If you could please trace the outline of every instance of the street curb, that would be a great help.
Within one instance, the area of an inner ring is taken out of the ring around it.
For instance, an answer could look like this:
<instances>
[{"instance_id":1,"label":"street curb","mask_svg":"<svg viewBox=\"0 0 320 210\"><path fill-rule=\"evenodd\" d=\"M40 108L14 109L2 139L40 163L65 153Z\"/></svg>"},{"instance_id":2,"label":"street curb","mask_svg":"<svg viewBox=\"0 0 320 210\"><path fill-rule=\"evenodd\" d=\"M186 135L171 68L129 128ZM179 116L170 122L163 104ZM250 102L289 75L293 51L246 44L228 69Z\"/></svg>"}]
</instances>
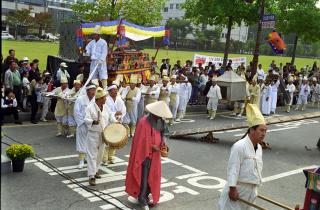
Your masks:
<instances>
[{"instance_id":1,"label":"street curb","mask_svg":"<svg viewBox=\"0 0 320 210\"><path fill-rule=\"evenodd\" d=\"M241 122L237 123L233 123L226 126L226 125L221 126L217 125L210 127L201 128L189 129L174 131L170 132L170 137L173 138L181 137L191 135L202 134L212 132L218 132L230 130L248 128L248 126L246 122ZM317 112L309 113L293 115L291 116L286 116L270 118L266 120L267 125L275 124L280 123L295 121L320 117L320 111Z\"/></svg>"}]
</instances>

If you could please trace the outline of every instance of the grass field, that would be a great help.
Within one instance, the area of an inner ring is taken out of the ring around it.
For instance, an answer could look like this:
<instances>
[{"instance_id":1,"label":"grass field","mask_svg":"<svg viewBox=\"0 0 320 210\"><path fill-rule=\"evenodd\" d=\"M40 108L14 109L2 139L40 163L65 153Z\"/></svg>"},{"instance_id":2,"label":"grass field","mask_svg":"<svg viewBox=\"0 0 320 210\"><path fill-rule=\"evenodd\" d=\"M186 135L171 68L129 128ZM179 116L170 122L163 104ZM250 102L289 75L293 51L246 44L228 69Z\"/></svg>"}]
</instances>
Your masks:
<instances>
[{"instance_id":1,"label":"grass field","mask_svg":"<svg viewBox=\"0 0 320 210\"><path fill-rule=\"evenodd\" d=\"M47 55L58 55L59 47L59 43L41 42L10 41L4 40L2 42L2 54L4 58L7 56L9 49L15 49L17 58L22 59L25 55L31 60L36 58L40 60L40 69L43 70L46 68ZM224 57L222 53L214 53L194 51L180 51L160 49L157 56L158 65L162 64L161 63L161 59L166 57L170 58L172 65L179 59L183 64L187 60L193 60L193 56L195 53L200 54L220 57ZM259 61L263 66L266 71L268 65L269 66L272 60L275 60L277 64L282 63L284 64L291 61L291 57L273 56L260 56ZM320 63L320 59L297 58L295 63L298 69L307 65L312 66L313 62L317 61L318 65ZM247 62L252 61L252 55L229 54L230 58L235 57L247 57ZM144 51L149 53L150 57L155 55L156 49L145 49Z\"/></svg>"}]
</instances>

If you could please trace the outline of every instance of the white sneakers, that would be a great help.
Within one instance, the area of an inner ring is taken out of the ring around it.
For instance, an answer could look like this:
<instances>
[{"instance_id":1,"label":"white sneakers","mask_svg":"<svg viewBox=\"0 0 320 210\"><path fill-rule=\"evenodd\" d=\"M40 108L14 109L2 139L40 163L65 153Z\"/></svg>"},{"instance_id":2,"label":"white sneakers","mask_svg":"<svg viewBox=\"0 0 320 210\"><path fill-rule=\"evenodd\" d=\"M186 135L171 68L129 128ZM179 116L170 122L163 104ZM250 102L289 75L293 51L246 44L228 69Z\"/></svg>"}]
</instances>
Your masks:
<instances>
[{"instance_id":1,"label":"white sneakers","mask_svg":"<svg viewBox=\"0 0 320 210\"><path fill-rule=\"evenodd\" d=\"M84 167L84 160L80 160L80 162L78 168L81 169Z\"/></svg>"},{"instance_id":2,"label":"white sneakers","mask_svg":"<svg viewBox=\"0 0 320 210\"><path fill-rule=\"evenodd\" d=\"M69 134L71 135L67 135L66 138L73 138L74 136L74 134Z\"/></svg>"},{"instance_id":3,"label":"white sneakers","mask_svg":"<svg viewBox=\"0 0 320 210\"><path fill-rule=\"evenodd\" d=\"M60 133L59 131L56 135L56 137L58 137L62 135L61 131Z\"/></svg>"}]
</instances>

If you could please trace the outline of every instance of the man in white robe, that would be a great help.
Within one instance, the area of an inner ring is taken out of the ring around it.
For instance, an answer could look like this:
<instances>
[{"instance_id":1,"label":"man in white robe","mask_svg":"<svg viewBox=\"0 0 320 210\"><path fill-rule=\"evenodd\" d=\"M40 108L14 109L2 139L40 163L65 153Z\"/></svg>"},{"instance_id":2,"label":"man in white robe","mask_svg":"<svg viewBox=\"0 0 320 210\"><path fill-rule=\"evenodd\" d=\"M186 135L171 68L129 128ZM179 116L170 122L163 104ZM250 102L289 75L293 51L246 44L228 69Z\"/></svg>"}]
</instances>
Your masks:
<instances>
[{"instance_id":1,"label":"man in white robe","mask_svg":"<svg viewBox=\"0 0 320 210\"><path fill-rule=\"evenodd\" d=\"M133 137L135 132L136 125L138 118L138 104L141 98L141 93L140 89L136 87L137 79L132 75L131 74L130 81L130 85L125 88L122 94L122 98L124 99L126 108L126 113L123 121L128 132L128 137Z\"/></svg>"},{"instance_id":2,"label":"man in white robe","mask_svg":"<svg viewBox=\"0 0 320 210\"><path fill-rule=\"evenodd\" d=\"M291 77L289 77L287 86L286 87L286 91L289 93L290 97L290 101L287 105L286 103L286 112L289 113L293 102L293 97L294 93L296 90L296 88L294 84L293 83L293 78Z\"/></svg>"},{"instance_id":3,"label":"man in white robe","mask_svg":"<svg viewBox=\"0 0 320 210\"><path fill-rule=\"evenodd\" d=\"M118 90L116 85L112 85L107 88L109 94L106 98L106 102L105 104L109 109L111 113L115 116L118 122L123 123L123 120L126 114L126 107L124 102L121 97L121 96L118 95ZM105 148L105 149L103 157L103 164L106 165L109 163L112 164L114 163L114 158L116 151L116 149L109 146Z\"/></svg>"},{"instance_id":4,"label":"man in white robe","mask_svg":"<svg viewBox=\"0 0 320 210\"><path fill-rule=\"evenodd\" d=\"M96 90L96 86L94 85L89 84L86 88L86 94L84 95L79 96L76 101L74 107L74 118L76 122L77 126L76 135L76 149L79 154L79 169L83 168L84 164L85 155L87 150L86 148L87 134L87 127L84 120L85 118L85 111L90 102L93 102Z\"/></svg>"},{"instance_id":5,"label":"man in white robe","mask_svg":"<svg viewBox=\"0 0 320 210\"><path fill-rule=\"evenodd\" d=\"M317 78L315 77L313 77L312 82L312 84L310 88L311 88L312 92L312 98L311 96L312 106L318 105L317 106L317 108L320 108L320 84L317 83Z\"/></svg>"},{"instance_id":6,"label":"man in white robe","mask_svg":"<svg viewBox=\"0 0 320 210\"><path fill-rule=\"evenodd\" d=\"M277 106L278 89L278 88L280 84L280 80L276 80L278 81L272 81L270 85L271 89L271 112L269 113L274 114L275 114Z\"/></svg>"},{"instance_id":7,"label":"man in white robe","mask_svg":"<svg viewBox=\"0 0 320 210\"><path fill-rule=\"evenodd\" d=\"M101 80L101 82L104 89L107 85L108 74L107 71L106 60L108 52L108 46L106 41L100 37L101 33L101 26L97 25L94 29L94 31L93 35L94 39L91 41L89 43L86 47L86 52L91 58L90 70L90 74L92 73L94 69L96 69L95 73L93 75L92 79L97 79Z\"/></svg>"},{"instance_id":8,"label":"man in white robe","mask_svg":"<svg viewBox=\"0 0 320 210\"><path fill-rule=\"evenodd\" d=\"M310 93L310 87L308 83L308 79L309 78L305 77L303 78L303 82L300 87L299 95L296 108L295 110L298 110L300 107L301 105L301 111L304 111L306 108L306 106L308 102L308 96Z\"/></svg>"},{"instance_id":9,"label":"man in white robe","mask_svg":"<svg viewBox=\"0 0 320 210\"><path fill-rule=\"evenodd\" d=\"M171 87L169 86L169 82L170 80L168 76L163 76L162 80L162 84L158 86L160 87L159 101L163 101L169 106L170 101Z\"/></svg>"},{"instance_id":10,"label":"man in white robe","mask_svg":"<svg viewBox=\"0 0 320 210\"><path fill-rule=\"evenodd\" d=\"M266 134L267 128L265 121L256 104L247 104L246 114L248 119L249 128L245 136L240 140L235 143L231 149L231 152L228 164L227 177L227 182L220 197L219 204L219 210L248 210L252 208L238 199L240 198L249 202L254 203L257 196L257 190L262 181L262 175L261 175L263 166L261 145Z\"/></svg>"},{"instance_id":11,"label":"man in white robe","mask_svg":"<svg viewBox=\"0 0 320 210\"><path fill-rule=\"evenodd\" d=\"M221 94L221 90L219 86L218 86L216 82L216 78L214 76L212 79L212 85L210 88L208 94L207 92L208 102L207 106L208 114L208 119L209 117L211 121L212 120L215 118L218 105L219 100L223 99L222 98Z\"/></svg>"},{"instance_id":12,"label":"man in white robe","mask_svg":"<svg viewBox=\"0 0 320 210\"><path fill-rule=\"evenodd\" d=\"M101 176L99 173L99 169L102 159L105 145L102 139L102 132L110 123L117 122L114 113L112 113L106 104L106 92L102 88L98 87L96 91L95 98L95 102L90 103L85 111L85 118L84 120L86 124L88 129L87 136L87 142L86 146L87 152L87 158L88 170L89 184L92 186L96 186L96 181L94 180L101 178Z\"/></svg>"},{"instance_id":13,"label":"man in white robe","mask_svg":"<svg viewBox=\"0 0 320 210\"><path fill-rule=\"evenodd\" d=\"M155 76L151 76L149 80L149 85L150 85L146 93L145 101L145 105L147 105L151 103L153 103L157 101L158 101L160 92L160 88L157 84L156 86L156 80Z\"/></svg>"},{"instance_id":14,"label":"man in white robe","mask_svg":"<svg viewBox=\"0 0 320 210\"><path fill-rule=\"evenodd\" d=\"M270 99L272 92L271 93L271 88L269 82L270 81L266 81L264 85L262 86L261 93L260 105L260 109L263 115L269 116L271 111L271 99Z\"/></svg>"},{"instance_id":15,"label":"man in white robe","mask_svg":"<svg viewBox=\"0 0 320 210\"><path fill-rule=\"evenodd\" d=\"M190 83L189 84L188 82L188 78L181 74L179 76L179 86L180 86L178 95L179 95L178 111L180 120L183 119L185 114L187 105L189 100L191 96L192 87ZM190 87L189 85L190 84Z\"/></svg>"}]
</instances>

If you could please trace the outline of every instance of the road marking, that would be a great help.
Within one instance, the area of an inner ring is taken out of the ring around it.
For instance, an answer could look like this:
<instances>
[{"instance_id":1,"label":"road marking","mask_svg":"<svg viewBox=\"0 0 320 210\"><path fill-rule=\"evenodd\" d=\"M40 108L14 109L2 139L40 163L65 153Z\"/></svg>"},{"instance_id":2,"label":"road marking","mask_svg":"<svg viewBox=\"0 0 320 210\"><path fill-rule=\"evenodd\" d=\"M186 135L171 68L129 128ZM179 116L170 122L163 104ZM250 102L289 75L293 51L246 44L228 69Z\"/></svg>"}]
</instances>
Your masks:
<instances>
[{"instance_id":1,"label":"road marking","mask_svg":"<svg viewBox=\"0 0 320 210\"><path fill-rule=\"evenodd\" d=\"M226 133L229 133L233 132L242 131L244 129L235 129L233 130L227 130Z\"/></svg>"},{"instance_id":2,"label":"road marking","mask_svg":"<svg viewBox=\"0 0 320 210\"><path fill-rule=\"evenodd\" d=\"M301 168L285 172L271 176L263 178L262 177L262 182L267 182L283 178L289 176L297 174L302 173L304 169L315 168L319 166L316 165L310 165L312 166L308 166Z\"/></svg>"},{"instance_id":3,"label":"road marking","mask_svg":"<svg viewBox=\"0 0 320 210\"><path fill-rule=\"evenodd\" d=\"M45 160L55 160L62 159L71 158L78 157L78 154L74 154L74 155L58 156L54 157L42 158ZM31 160L26 160L25 163L31 163L38 162L40 161L33 159L29 159ZM42 161L41 159L40 162Z\"/></svg>"}]
</instances>

